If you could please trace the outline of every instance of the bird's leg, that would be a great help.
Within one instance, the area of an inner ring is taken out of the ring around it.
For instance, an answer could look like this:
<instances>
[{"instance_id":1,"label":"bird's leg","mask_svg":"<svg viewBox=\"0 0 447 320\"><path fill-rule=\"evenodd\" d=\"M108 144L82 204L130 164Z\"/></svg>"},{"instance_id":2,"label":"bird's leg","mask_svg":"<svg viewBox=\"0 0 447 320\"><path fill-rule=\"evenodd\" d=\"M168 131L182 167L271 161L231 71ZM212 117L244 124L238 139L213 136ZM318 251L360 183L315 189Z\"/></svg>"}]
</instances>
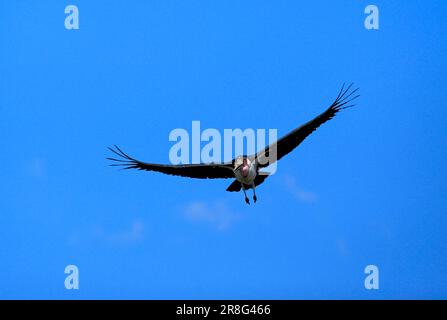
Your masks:
<instances>
[{"instance_id":1,"label":"bird's leg","mask_svg":"<svg viewBox=\"0 0 447 320\"><path fill-rule=\"evenodd\" d=\"M245 188L243 183L241 183L245 198L245 202L248 204L250 204L249 198L247 197Z\"/></svg>"},{"instance_id":2,"label":"bird's leg","mask_svg":"<svg viewBox=\"0 0 447 320\"><path fill-rule=\"evenodd\" d=\"M253 181L252 185L253 193L253 198L255 204L257 200L255 188L255 184Z\"/></svg>"}]
</instances>

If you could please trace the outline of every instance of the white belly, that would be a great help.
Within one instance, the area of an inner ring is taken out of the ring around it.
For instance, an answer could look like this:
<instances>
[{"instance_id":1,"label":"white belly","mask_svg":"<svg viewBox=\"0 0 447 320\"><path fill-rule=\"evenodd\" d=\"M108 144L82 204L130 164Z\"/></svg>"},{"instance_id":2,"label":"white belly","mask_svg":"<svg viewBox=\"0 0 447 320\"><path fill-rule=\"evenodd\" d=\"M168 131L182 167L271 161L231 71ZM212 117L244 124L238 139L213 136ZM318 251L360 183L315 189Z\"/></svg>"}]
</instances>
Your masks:
<instances>
[{"instance_id":1,"label":"white belly","mask_svg":"<svg viewBox=\"0 0 447 320\"><path fill-rule=\"evenodd\" d=\"M253 164L249 167L249 171L247 176L245 177L243 176L241 171L240 169L235 171L235 175L237 180L245 184L251 185L256 177L256 168Z\"/></svg>"}]
</instances>

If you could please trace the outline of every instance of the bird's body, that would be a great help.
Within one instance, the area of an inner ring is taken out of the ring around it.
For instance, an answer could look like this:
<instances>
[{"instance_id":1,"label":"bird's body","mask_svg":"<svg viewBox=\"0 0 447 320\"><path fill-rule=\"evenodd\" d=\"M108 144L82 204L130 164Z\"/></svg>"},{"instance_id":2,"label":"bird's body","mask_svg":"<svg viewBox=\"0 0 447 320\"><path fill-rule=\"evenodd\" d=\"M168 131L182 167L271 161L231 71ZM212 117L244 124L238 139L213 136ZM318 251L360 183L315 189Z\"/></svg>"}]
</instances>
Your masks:
<instances>
[{"instance_id":1,"label":"bird's body","mask_svg":"<svg viewBox=\"0 0 447 320\"><path fill-rule=\"evenodd\" d=\"M249 204L249 200L246 194L246 189L253 188L254 194L254 201L256 202L257 198L255 192L255 180L258 175L257 165L256 161L251 161L248 157L244 156L238 156L234 162L234 172L236 181L240 183L241 187L244 190L245 200Z\"/></svg>"},{"instance_id":2,"label":"bird's body","mask_svg":"<svg viewBox=\"0 0 447 320\"><path fill-rule=\"evenodd\" d=\"M254 181L258 173L257 172L257 167L256 162L253 162L249 159L242 156L236 158L234 171L236 179L240 182L245 184L247 185L251 185Z\"/></svg>"},{"instance_id":3,"label":"bird's body","mask_svg":"<svg viewBox=\"0 0 447 320\"><path fill-rule=\"evenodd\" d=\"M226 191L237 192L243 190L245 196L245 200L249 205L249 200L246 194L247 189L253 189L253 199L256 203L257 198L255 190L269 175L258 170L266 167L279 160L297 147L300 143L323 123L333 118L338 111L353 106L349 104L360 95L354 95L358 89L351 90L352 84L345 89L343 86L336 99L327 110L310 121L292 131L277 141L268 146L254 155L248 155L238 156L230 162L219 164L195 164L173 165L165 165L146 163L137 160L124 153L119 147L115 146L116 149L108 148L122 159L110 158L106 158L115 162L111 165L122 166L126 169L134 169L150 171L155 171L167 174L193 178L207 179L222 178L235 178Z\"/></svg>"}]
</instances>

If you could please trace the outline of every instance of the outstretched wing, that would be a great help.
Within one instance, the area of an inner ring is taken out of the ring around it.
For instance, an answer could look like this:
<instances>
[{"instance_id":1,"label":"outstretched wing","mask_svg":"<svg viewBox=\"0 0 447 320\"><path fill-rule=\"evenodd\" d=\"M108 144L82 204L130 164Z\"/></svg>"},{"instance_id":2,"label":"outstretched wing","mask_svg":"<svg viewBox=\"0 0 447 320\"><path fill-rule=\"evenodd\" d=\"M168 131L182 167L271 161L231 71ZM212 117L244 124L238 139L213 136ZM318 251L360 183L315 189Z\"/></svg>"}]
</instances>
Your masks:
<instances>
[{"instance_id":1,"label":"outstretched wing","mask_svg":"<svg viewBox=\"0 0 447 320\"><path fill-rule=\"evenodd\" d=\"M119 159L113 158L106 158L109 160L113 161L112 166L120 166L124 169L134 169L160 172L166 174L180 176L184 177L205 179L224 178L234 178L233 167L232 163L222 164L197 164L175 165L168 165L154 164L142 162L131 157L124 153L120 148L115 145L115 149L109 148L115 154L120 157Z\"/></svg>"},{"instance_id":2,"label":"outstretched wing","mask_svg":"<svg viewBox=\"0 0 447 320\"><path fill-rule=\"evenodd\" d=\"M347 88L343 85L337 97L328 109L310 121L292 131L277 141L271 144L256 154L255 157L258 163L258 167L266 167L276 161L279 160L297 147L301 142L321 125L335 116L335 114L341 110L354 106L351 102L360 96L356 93L358 89L351 90L353 84L350 84Z\"/></svg>"}]
</instances>

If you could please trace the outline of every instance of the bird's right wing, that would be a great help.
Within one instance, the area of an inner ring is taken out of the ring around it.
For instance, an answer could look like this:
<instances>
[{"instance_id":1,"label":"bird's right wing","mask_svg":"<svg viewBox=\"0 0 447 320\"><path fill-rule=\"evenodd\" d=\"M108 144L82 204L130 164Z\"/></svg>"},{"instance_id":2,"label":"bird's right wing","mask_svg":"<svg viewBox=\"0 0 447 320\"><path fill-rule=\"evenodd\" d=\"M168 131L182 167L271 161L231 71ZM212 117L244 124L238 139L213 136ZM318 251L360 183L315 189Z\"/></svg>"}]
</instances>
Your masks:
<instances>
[{"instance_id":1,"label":"bird's right wing","mask_svg":"<svg viewBox=\"0 0 447 320\"><path fill-rule=\"evenodd\" d=\"M107 158L107 159L115 162L110 166L120 166L124 169L134 169L150 171L154 171L166 174L192 178L206 179L223 178L234 178L233 167L232 163L216 164L213 163L209 164L196 164L174 165L170 165L154 164L142 162L131 157L122 151L119 147L115 146L115 149L109 148L115 154L120 157L119 159L113 158Z\"/></svg>"}]
</instances>

